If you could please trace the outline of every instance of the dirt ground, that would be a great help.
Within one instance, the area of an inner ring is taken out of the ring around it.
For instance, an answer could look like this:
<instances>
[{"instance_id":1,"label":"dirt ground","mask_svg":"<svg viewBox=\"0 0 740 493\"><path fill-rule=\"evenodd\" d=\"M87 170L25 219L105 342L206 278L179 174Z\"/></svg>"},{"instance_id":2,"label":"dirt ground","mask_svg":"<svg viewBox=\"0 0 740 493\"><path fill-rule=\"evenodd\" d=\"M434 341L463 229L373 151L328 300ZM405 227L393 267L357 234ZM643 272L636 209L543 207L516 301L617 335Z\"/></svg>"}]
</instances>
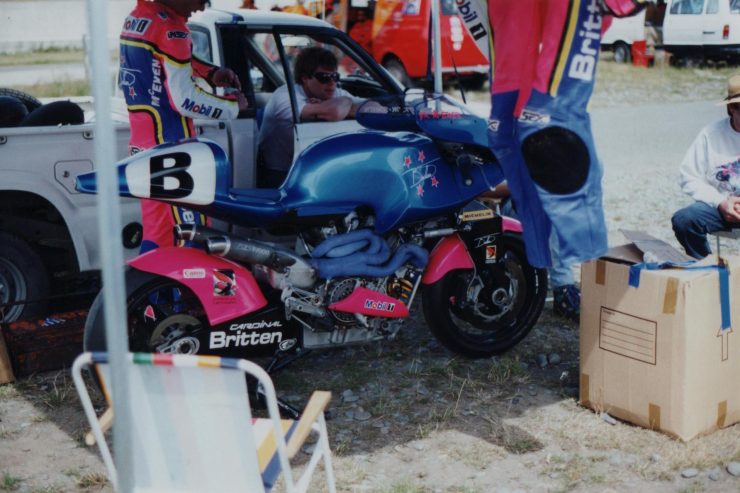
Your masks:
<instances>
[{"instance_id":1,"label":"dirt ground","mask_svg":"<svg viewBox=\"0 0 740 493\"><path fill-rule=\"evenodd\" d=\"M579 365L577 324L552 316L549 302L541 319L523 343L501 357L472 361L453 356L435 341L420 318L414 318L396 340L356 347L312 353L274 377L280 396L301 408L314 388L333 391L329 429L338 487L340 492L405 493L452 493L592 491L655 491L659 492L740 491L740 479L726 471L729 463L740 460L740 427L733 426L686 443L600 415L577 405ZM0 490L33 493L111 491L96 450L84 447L81 440L86 425L68 371L43 373L0 388ZM713 100L723 93L728 69L642 71L605 64L594 99L594 107L612 106L616 98L626 105L641 101ZM607 220L632 228L629 211L610 211ZM605 201L615 200L606 184ZM654 90L659 83L671 91ZM322 491L317 481L311 491Z\"/></svg>"}]
</instances>

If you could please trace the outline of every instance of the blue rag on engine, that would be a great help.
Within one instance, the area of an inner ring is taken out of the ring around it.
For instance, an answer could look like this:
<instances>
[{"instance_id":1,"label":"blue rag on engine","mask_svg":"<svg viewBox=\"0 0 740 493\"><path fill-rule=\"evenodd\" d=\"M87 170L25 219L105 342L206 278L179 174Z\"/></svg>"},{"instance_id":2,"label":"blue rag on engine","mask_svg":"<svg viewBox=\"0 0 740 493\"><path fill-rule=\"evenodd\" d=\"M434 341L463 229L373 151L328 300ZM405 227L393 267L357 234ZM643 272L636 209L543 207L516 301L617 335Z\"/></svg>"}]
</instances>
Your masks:
<instances>
[{"instance_id":1,"label":"blue rag on engine","mask_svg":"<svg viewBox=\"0 0 740 493\"><path fill-rule=\"evenodd\" d=\"M383 277L393 273L406 263L411 263L415 268L423 269L428 261L428 252L423 248L414 244L403 244L391 254L391 250L386 240L370 230L365 229L334 236L325 240L313 250L311 264L319 273L320 277L328 279L339 277L362 276Z\"/></svg>"}]
</instances>

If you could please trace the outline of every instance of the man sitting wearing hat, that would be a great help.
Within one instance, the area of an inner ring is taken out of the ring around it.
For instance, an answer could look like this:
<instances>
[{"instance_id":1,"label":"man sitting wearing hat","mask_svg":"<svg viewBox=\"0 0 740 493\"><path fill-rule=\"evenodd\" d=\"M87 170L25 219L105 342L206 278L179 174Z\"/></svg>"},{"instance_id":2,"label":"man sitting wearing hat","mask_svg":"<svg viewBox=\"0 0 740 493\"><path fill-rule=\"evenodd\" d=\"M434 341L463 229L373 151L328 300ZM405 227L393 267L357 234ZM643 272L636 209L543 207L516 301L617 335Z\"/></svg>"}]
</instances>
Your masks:
<instances>
[{"instance_id":1,"label":"man sitting wearing hat","mask_svg":"<svg viewBox=\"0 0 740 493\"><path fill-rule=\"evenodd\" d=\"M721 104L726 105L729 118L724 118L704 127L688 150L681 164L681 189L697 202L676 212L672 218L672 224L676 237L689 255L698 259L706 257L711 251L706 235L712 232L740 227L740 75L735 75L728 80L728 96Z\"/></svg>"}]
</instances>

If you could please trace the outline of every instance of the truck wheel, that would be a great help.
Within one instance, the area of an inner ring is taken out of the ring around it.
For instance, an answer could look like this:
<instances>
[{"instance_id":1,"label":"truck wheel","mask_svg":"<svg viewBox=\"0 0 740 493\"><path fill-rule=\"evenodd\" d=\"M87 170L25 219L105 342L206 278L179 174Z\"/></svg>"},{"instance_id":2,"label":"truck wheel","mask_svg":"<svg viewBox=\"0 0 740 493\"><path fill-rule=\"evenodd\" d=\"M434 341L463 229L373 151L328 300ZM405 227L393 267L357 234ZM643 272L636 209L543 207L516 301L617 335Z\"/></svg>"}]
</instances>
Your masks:
<instances>
[{"instance_id":1,"label":"truck wheel","mask_svg":"<svg viewBox=\"0 0 740 493\"><path fill-rule=\"evenodd\" d=\"M0 320L7 322L45 315L50 291L49 278L48 274L41 258L28 243L17 237L6 233L0 233ZM15 304L16 302L30 300L30 303Z\"/></svg>"},{"instance_id":2,"label":"truck wheel","mask_svg":"<svg viewBox=\"0 0 740 493\"><path fill-rule=\"evenodd\" d=\"M21 91L13 89L7 88L0 88L0 96L6 96L13 97L21 101L26 107L29 113L42 106L42 103L38 99L31 95Z\"/></svg>"},{"instance_id":3,"label":"truck wheel","mask_svg":"<svg viewBox=\"0 0 740 493\"><path fill-rule=\"evenodd\" d=\"M631 60L631 55L630 48L626 43L620 42L616 43L613 49L614 53L614 61L617 63L629 63Z\"/></svg>"},{"instance_id":4,"label":"truck wheel","mask_svg":"<svg viewBox=\"0 0 740 493\"><path fill-rule=\"evenodd\" d=\"M413 87L412 82L407 73L404 67L400 61L394 58L392 58L385 61L383 65L393 76L407 88Z\"/></svg>"}]
</instances>

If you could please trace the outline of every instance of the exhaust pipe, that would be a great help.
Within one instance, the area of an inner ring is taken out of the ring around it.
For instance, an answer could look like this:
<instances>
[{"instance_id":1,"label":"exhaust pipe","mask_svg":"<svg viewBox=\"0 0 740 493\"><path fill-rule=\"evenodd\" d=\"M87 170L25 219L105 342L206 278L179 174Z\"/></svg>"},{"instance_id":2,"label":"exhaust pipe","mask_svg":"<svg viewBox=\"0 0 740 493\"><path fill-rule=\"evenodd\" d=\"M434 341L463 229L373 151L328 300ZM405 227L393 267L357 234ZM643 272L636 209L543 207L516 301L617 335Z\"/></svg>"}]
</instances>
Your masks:
<instances>
[{"instance_id":1,"label":"exhaust pipe","mask_svg":"<svg viewBox=\"0 0 740 493\"><path fill-rule=\"evenodd\" d=\"M179 239L188 240L196 244L205 246L206 251L210 254L226 258L236 262L264 266L278 273L292 285L302 288L312 287L316 280L316 271L308 262L294 252L281 246L266 242L232 236L222 231L200 225L188 224L175 225L175 236Z\"/></svg>"},{"instance_id":2,"label":"exhaust pipe","mask_svg":"<svg viewBox=\"0 0 740 493\"><path fill-rule=\"evenodd\" d=\"M178 224L174 226L174 237L180 240L190 241L198 245L205 245L208 239L215 237L221 237L225 235L224 232L210 227L188 223L183 224Z\"/></svg>"}]
</instances>

